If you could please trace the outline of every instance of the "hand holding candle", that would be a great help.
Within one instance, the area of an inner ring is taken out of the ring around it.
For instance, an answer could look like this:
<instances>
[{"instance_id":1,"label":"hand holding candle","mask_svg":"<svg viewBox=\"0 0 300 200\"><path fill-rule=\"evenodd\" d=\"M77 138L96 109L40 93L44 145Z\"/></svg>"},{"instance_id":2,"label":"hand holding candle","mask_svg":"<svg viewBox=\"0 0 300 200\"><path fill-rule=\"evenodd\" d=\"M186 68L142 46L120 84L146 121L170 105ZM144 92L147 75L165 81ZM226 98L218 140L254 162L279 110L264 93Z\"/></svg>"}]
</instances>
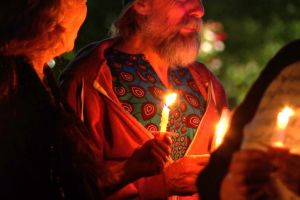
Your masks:
<instances>
[{"instance_id":1,"label":"hand holding candle","mask_svg":"<svg viewBox=\"0 0 300 200\"><path fill-rule=\"evenodd\" d=\"M290 148L286 146L285 142L286 128L288 124L291 117L295 115L294 110L287 106L279 112L277 116L277 120L275 134L273 135L271 147L269 147L269 154L271 158L272 162L273 169L276 169L272 174L270 178L271 187L266 190L269 196L272 194L276 194L276 198L281 199L292 199L290 195L294 196L287 188L289 181L290 177L286 177L288 166L286 162L286 158L290 156Z\"/></svg>"},{"instance_id":2,"label":"hand holding candle","mask_svg":"<svg viewBox=\"0 0 300 200\"><path fill-rule=\"evenodd\" d=\"M140 178L140 177L151 176L161 173L164 168L169 160L169 158L171 151L171 139L167 135L163 134L158 134L154 138L147 141L133 152L132 156L126 161L126 172L129 177L133 178L133 180Z\"/></svg>"}]
</instances>

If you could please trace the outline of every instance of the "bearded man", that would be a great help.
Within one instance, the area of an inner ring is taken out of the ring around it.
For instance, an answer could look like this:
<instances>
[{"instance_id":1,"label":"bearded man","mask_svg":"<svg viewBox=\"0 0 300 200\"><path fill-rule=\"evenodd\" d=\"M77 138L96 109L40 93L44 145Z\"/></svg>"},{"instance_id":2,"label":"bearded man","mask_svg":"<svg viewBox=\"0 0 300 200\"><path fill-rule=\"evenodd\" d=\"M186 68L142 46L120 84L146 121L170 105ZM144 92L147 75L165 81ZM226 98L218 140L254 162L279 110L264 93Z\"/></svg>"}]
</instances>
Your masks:
<instances>
[{"instance_id":1,"label":"bearded man","mask_svg":"<svg viewBox=\"0 0 300 200\"><path fill-rule=\"evenodd\" d=\"M159 131L162 110L164 105L163 96L170 91L175 91L178 95L175 105L170 108L169 120L167 131L176 133L171 135L172 143L171 161L166 164L162 173L156 176L142 178L128 185L113 195L110 199L166 199L174 195L184 196L191 195L197 198L195 183L197 176L208 162L214 126L219 118L222 109L227 107L225 93L222 86L212 73L202 64L195 62L199 49L199 32L201 28L201 19L204 14L203 4L198 0L132 0L126 2L122 13L113 25L113 31L114 37L103 41L94 43L84 48L70 64L61 77L61 86L73 111L82 119L91 133L90 137L98 142L102 153L101 157L104 163L109 167L111 163L118 162L128 159L138 147L150 139ZM114 177L106 177L108 181Z\"/></svg>"}]
</instances>

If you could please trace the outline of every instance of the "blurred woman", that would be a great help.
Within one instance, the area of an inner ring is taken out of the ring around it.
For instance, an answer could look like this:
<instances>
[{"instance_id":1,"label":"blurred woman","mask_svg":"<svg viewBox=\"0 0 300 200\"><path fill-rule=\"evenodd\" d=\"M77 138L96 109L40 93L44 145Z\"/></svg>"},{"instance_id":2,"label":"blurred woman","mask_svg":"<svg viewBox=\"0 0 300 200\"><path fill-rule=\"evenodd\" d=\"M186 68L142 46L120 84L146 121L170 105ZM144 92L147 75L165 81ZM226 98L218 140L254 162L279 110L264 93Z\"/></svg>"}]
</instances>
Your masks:
<instances>
[{"instance_id":1,"label":"blurred woman","mask_svg":"<svg viewBox=\"0 0 300 200\"><path fill-rule=\"evenodd\" d=\"M165 137L151 140L134 153L131 159L108 169L100 165L98 150L102 144L96 144L79 120L70 113L57 87L49 67L45 63L64 52L72 50L77 33L86 16L86 0L12 0L0 2L0 146L0 199L99 199L103 198L103 189L109 194L123 185L142 176L158 173L162 168L169 154L169 139ZM140 169L139 173L132 173L144 159L148 157L152 164L148 169Z\"/></svg>"},{"instance_id":2,"label":"blurred woman","mask_svg":"<svg viewBox=\"0 0 300 200\"><path fill-rule=\"evenodd\" d=\"M200 194L202 200L226 200L261 199L265 200L270 199L281 199L274 189L271 194L266 192L266 188L272 186L271 175L275 172L281 174L280 178L288 189L294 193L298 197L291 197L287 194L286 199L299 199L300 193L300 175L299 171L300 161L300 156L296 154L291 154L287 151L283 149L275 151L271 150L266 152L255 149L240 149L245 138L245 127L254 120L257 115L261 115L262 111L259 111L259 107L266 93L271 85L288 69L299 71L300 65L300 38L287 44L278 51L270 60L250 89L243 101L235 110L232 117L231 123L224 142L212 155L208 165L199 176L197 184ZM291 77L291 80L287 79L276 88L279 94L290 89L290 85L299 83L299 78ZM268 104L274 106L274 102L281 108L282 98L277 98L280 96L273 96L273 102L268 101ZM297 102L299 93L293 93L293 102ZM260 140L257 145L266 148L266 144ZM258 127L256 132L262 135L265 133L259 132ZM279 152L281 154L275 155Z\"/></svg>"}]
</instances>

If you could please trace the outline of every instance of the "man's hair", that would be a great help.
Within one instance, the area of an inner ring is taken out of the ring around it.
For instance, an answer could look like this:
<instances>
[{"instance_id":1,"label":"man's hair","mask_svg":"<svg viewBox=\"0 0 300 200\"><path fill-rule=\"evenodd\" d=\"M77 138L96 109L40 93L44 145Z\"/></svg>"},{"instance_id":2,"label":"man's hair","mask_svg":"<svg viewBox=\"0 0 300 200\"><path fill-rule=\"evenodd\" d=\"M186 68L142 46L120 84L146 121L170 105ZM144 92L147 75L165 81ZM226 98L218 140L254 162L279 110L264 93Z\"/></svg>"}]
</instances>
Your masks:
<instances>
[{"instance_id":1,"label":"man's hair","mask_svg":"<svg viewBox=\"0 0 300 200\"><path fill-rule=\"evenodd\" d=\"M120 15L113 23L111 27L111 33L112 37L118 37L123 38L121 39L127 38L132 35L137 31L139 27L138 23L137 18L138 13L133 9L132 4L130 4L125 7L123 11Z\"/></svg>"},{"instance_id":2,"label":"man's hair","mask_svg":"<svg viewBox=\"0 0 300 200\"><path fill-rule=\"evenodd\" d=\"M65 30L61 23L63 14L68 5L77 3L84 0L10 0L8 1L1 1L0 6L0 53L11 54L29 54L34 51L41 50L54 49L61 40L61 36Z\"/></svg>"}]
</instances>

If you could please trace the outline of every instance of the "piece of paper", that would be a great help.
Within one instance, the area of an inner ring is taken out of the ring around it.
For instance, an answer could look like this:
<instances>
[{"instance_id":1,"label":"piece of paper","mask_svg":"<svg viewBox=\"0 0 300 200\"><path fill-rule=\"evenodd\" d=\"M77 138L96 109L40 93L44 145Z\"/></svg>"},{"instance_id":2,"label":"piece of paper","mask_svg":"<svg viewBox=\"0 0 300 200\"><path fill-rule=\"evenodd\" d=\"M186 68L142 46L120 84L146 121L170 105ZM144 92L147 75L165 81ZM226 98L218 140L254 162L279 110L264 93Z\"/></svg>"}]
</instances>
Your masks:
<instances>
[{"instance_id":1,"label":"piece of paper","mask_svg":"<svg viewBox=\"0 0 300 200\"><path fill-rule=\"evenodd\" d=\"M285 138L284 142L286 146L296 152L300 152L300 80L300 61L285 68L273 81L269 86L265 92L261 100L260 104L252 121L244 127L244 139L242 145L242 149L254 149L267 150L267 146L270 146L275 133L277 134L276 130L277 117L278 113L286 106L290 107L295 111L295 115L291 117L287 127L285 130Z\"/></svg>"},{"instance_id":2,"label":"piece of paper","mask_svg":"<svg viewBox=\"0 0 300 200\"><path fill-rule=\"evenodd\" d=\"M295 115L291 117L287 126L284 132L284 145L290 149L293 153L300 154L300 61L285 68L269 86L263 96L253 120L244 127L244 139L242 143L242 149L257 149L267 151L278 131L277 128L277 114L287 105L295 111ZM280 179L274 176L270 184L266 189L266 190L272 200L300 200L300 197L286 187Z\"/></svg>"}]
</instances>

